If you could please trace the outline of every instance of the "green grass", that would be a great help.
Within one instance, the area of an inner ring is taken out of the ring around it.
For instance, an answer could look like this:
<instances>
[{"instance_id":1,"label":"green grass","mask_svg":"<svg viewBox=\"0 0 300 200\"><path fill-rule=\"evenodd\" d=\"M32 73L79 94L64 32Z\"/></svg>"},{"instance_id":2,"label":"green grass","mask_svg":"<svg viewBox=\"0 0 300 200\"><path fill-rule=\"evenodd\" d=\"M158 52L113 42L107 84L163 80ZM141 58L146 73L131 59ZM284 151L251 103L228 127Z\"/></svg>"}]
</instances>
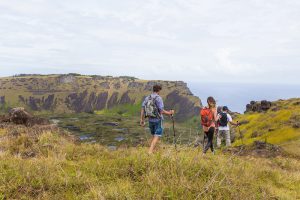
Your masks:
<instances>
[{"instance_id":1,"label":"green grass","mask_svg":"<svg viewBox=\"0 0 300 200\"><path fill-rule=\"evenodd\" d=\"M274 144L281 145L285 148L288 148L291 153L291 149L287 144L292 143L296 140L300 139L300 129L295 127L294 124L299 123L300 113L300 107L297 103L300 99L289 99L291 100L278 101L273 103L271 110L261 113L246 113L248 114L238 116L237 120L244 123L241 127L241 132L244 137L243 140L238 140L233 144L237 146L243 143L248 145L252 143L257 140L264 141ZM277 110L272 111L275 107ZM295 151L298 151L296 147Z\"/></svg>"},{"instance_id":2,"label":"green grass","mask_svg":"<svg viewBox=\"0 0 300 200\"><path fill-rule=\"evenodd\" d=\"M238 157L219 154L215 156L209 154L204 158L198 149L179 147L179 151L175 151L174 147L161 144L157 152L150 156L146 153L147 148L132 148L115 151L109 151L99 144L83 144L77 145L65 137L52 132L44 132L37 136L23 135L0 140L3 151L0 155L0 197L10 199L296 199L300 197L300 183L299 160L281 157L270 159ZM33 158L22 158L23 152L34 151L37 155ZM5 136L10 137L8 132Z\"/></svg>"},{"instance_id":3,"label":"green grass","mask_svg":"<svg viewBox=\"0 0 300 200\"><path fill-rule=\"evenodd\" d=\"M100 115L107 115L105 116L112 115L120 115L124 117L139 116L140 114L141 108L141 104L143 103L140 103L136 104L127 104L114 106L114 107L110 109L106 109L98 111L96 111L93 113Z\"/></svg>"}]
</instances>

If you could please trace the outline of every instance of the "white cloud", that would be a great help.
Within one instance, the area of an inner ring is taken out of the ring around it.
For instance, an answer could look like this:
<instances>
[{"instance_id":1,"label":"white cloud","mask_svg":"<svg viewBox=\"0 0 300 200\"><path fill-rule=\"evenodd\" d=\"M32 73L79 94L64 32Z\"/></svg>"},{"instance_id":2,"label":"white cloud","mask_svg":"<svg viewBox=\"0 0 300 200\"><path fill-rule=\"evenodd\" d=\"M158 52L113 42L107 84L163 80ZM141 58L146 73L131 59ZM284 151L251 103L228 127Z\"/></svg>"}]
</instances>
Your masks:
<instances>
[{"instance_id":1,"label":"white cloud","mask_svg":"<svg viewBox=\"0 0 300 200\"><path fill-rule=\"evenodd\" d=\"M19 73L55 73L76 72L91 74L131 75L149 79L196 80L209 81L211 73L218 82L229 80L239 82L299 82L296 74L300 72L300 24L299 1L293 0L286 2L277 0L269 1L251 0L247 1L219 0L214 1L194 0L147 0L143 1L133 0L89 0L85 1L73 0L30 0L26 1L16 0L6 1L0 0L0 75L9 75ZM283 80L282 75L283 70L286 73Z\"/></svg>"}]
</instances>

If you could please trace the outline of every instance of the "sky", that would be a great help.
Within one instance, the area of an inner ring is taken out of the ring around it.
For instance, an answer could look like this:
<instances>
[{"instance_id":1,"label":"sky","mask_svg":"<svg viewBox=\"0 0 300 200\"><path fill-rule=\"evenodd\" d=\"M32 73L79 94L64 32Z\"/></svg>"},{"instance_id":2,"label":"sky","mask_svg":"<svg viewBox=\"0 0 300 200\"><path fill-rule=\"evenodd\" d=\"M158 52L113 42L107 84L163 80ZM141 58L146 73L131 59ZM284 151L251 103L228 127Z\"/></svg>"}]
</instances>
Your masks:
<instances>
[{"instance_id":1,"label":"sky","mask_svg":"<svg viewBox=\"0 0 300 200\"><path fill-rule=\"evenodd\" d=\"M299 78L300 70L300 0L294 0L283 1L279 0L158 0L59 0L0 0L0 76L7 76L23 73L76 73L120 76L124 75L133 76L143 79L182 80L188 82L219 82L252 83L300 84Z\"/></svg>"}]
</instances>

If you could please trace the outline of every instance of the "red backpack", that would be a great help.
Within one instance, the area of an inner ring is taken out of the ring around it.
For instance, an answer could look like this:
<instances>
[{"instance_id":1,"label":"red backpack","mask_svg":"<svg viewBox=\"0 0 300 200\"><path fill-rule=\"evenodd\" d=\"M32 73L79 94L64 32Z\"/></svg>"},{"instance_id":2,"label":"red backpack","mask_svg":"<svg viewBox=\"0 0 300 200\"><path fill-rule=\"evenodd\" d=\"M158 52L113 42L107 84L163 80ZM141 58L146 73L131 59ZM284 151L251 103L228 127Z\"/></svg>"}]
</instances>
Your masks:
<instances>
[{"instance_id":1,"label":"red backpack","mask_svg":"<svg viewBox=\"0 0 300 200\"><path fill-rule=\"evenodd\" d=\"M212 110L206 107L202 109L201 109L200 113L201 117L201 122L202 126L209 127L211 126L214 120L214 116Z\"/></svg>"}]
</instances>

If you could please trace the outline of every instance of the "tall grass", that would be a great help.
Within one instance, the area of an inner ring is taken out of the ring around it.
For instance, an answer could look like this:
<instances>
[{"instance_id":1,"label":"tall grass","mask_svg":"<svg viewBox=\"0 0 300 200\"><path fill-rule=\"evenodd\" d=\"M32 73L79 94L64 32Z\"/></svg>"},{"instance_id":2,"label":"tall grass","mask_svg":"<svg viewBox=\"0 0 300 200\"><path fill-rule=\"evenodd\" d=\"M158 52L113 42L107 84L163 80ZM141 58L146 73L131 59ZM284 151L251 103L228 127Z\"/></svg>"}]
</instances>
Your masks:
<instances>
[{"instance_id":1,"label":"tall grass","mask_svg":"<svg viewBox=\"0 0 300 200\"><path fill-rule=\"evenodd\" d=\"M184 147L180 147L176 150L171 146L161 144L155 155L148 155L145 148L133 148L110 151L97 144L75 144L71 140L53 132L43 132L37 135L33 135L22 133L18 136L12 136L1 129L0 145L2 148L0 156L0 199L108 199L296 199L300 197L300 174L299 170L300 164L298 160L289 158L280 158L268 159L239 157L230 155L214 155L209 154L205 157L201 157L201 150ZM24 157L29 151L35 151L35 156Z\"/></svg>"}]
</instances>

